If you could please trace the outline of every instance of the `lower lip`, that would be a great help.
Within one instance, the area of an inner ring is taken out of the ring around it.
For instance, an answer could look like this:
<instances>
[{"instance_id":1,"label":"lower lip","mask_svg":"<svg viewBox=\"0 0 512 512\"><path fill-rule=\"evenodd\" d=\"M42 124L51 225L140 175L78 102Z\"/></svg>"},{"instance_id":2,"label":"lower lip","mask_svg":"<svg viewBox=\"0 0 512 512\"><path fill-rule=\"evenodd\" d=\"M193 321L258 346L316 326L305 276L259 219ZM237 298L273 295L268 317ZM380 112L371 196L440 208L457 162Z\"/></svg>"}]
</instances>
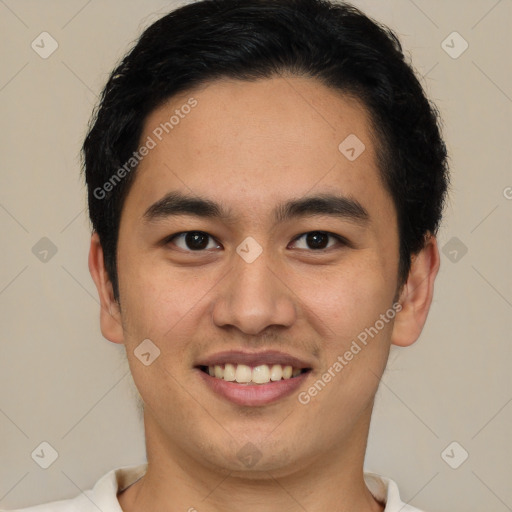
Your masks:
<instances>
[{"instance_id":1,"label":"lower lip","mask_svg":"<svg viewBox=\"0 0 512 512\"><path fill-rule=\"evenodd\" d=\"M243 406L260 406L270 404L288 396L298 389L309 375L310 371L300 374L299 376L288 379L284 379L266 384L240 384L213 377L199 369L196 369L203 381L216 393L235 404Z\"/></svg>"}]
</instances>

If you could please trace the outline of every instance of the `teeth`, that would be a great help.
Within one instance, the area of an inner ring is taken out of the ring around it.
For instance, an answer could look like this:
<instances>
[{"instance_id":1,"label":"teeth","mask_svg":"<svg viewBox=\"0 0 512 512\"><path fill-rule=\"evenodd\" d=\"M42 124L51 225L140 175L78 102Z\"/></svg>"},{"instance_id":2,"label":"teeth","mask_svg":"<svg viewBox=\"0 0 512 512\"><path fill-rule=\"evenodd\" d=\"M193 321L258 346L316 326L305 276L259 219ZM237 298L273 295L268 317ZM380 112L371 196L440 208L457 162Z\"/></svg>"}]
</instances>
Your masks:
<instances>
[{"instance_id":1,"label":"teeth","mask_svg":"<svg viewBox=\"0 0 512 512\"><path fill-rule=\"evenodd\" d=\"M246 365L239 364L236 369L235 378L236 382L241 383L249 383L251 380L252 376L252 372L250 367Z\"/></svg>"},{"instance_id":2,"label":"teeth","mask_svg":"<svg viewBox=\"0 0 512 512\"><path fill-rule=\"evenodd\" d=\"M262 365L260 366L254 367L252 371L252 382L260 384L263 383L268 383L270 380L270 371L268 366L266 365Z\"/></svg>"},{"instance_id":3,"label":"teeth","mask_svg":"<svg viewBox=\"0 0 512 512\"><path fill-rule=\"evenodd\" d=\"M219 367L218 365L214 367L214 376L221 379L224 378L224 370L220 365Z\"/></svg>"},{"instance_id":4,"label":"teeth","mask_svg":"<svg viewBox=\"0 0 512 512\"><path fill-rule=\"evenodd\" d=\"M270 379L273 381L277 381L281 380L283 374L283 370L281 365L273 365L270 371Z\"/></svg>"},{"instance_id":5,"label":"teeth","mask_svg":"<svg viewBox=\"0 0 512 512\"><path fill-rule=\"evenodd\" d=\"M238 383L243 384L253 383L254 384L263 384L284 379L286 380L301 374L302 370L299 368L294 368L289 365L284 366L277 364L271 366L267 365L260 365L253 368L247 365L242 364L234 365L229 363L224 365L208 366L208 374L216 378Z\"/></svg>"},{"instance_id":6,"label":"teeth","mask_svg":"<svg viewBox=\"0 0 512 512\"><path fill-rule=\"evenodd\" d=\"M229 381L235 381L235 377L236 369L234 365L230 364L226 364L224 368L224 377L223 375L224 380ZM217 367L222 368L222 367L217 366Z\"/></svg>"}]
</instances>

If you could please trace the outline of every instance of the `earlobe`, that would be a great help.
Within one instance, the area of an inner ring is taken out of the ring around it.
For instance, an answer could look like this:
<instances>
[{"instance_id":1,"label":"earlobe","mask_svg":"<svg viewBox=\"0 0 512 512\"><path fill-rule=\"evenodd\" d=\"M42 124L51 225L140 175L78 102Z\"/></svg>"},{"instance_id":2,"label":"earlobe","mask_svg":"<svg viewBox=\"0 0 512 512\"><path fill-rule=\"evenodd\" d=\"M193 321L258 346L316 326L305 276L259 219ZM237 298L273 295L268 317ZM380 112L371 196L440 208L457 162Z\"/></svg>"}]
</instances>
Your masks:
<instances>
[{"instance_id":1,"label":"earlobe","mask_svg":"<svg viewBox=\"0 0 512 512\"><path fill-rule=\"evenodd\" d=\"M104 264L104 254L98 234L94 232L91 238L88 263L90 272L97 289L100 301L100 325L103 336L110 341L116 343L123 343L124 339L119 306L114 297L113 287Z\"/></svg>"},{"instance_id":2,"label":"earlobe","mask_svg":"<svg viewBox=\"0 0 512 512\"><path fill-rule=\"evenodd\" d=\"M440 257L436 237L432 235L428 235L423 249L413 257L407 281L404 286L400 295L399 301L402 307L401 311L396 315L391 338L391 343L403 347L411 345L418 339L425 324L433 297L434 283L440 264Z\"/></svg>"}]
</instances>

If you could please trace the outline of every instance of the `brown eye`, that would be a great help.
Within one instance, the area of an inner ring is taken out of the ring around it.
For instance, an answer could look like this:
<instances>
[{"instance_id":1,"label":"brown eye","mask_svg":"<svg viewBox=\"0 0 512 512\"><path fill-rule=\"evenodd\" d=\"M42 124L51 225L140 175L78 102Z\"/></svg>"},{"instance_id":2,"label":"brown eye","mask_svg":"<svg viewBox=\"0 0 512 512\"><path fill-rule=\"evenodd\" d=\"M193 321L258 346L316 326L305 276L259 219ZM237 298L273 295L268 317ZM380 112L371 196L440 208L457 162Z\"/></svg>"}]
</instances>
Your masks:
<instances>
[{"instance_id":1,"label":"brown eye","mask_svg":"<svg viewBox=\"0 0 512 512\"><path fill-rule=\"evenodd\" d=\"M330 233L322 231L310 231L312 232L305 233L294 240L294 245L296 245L296 248L302 249L319 250L327 249L335 245L337 240L338 245L345 245L345 242L343 238L337 235ZM330 239L334 239L336 242L329 244ZM298 243L301 239L306 242Z\"/></svg>"},{"instance_id":2,"label":"brown eye","mask_svg":"<svg viewBox=\"0 0 512 512\"><path fill-rule=\"evenodd\" d=\"M168 238L167 243L171 242L181 249L188 251L200 251L217 247L220 245L213 243L212 247L210 241L214 239L207 233L199 231L189 231L187 232L179 233ZM181 240L181 245L177 242Z\"/></svg>"},{"instance_id":3,"label":"brown eye","mask_svg":"<svg viewBox=\"0 0 512 512\"><path fill-rule=\"evenodd\" d=\"M306 242L311 248L318 249L325 249L329 242L329 237L326 233L318 232L311 232L306 235Z\"/></svg>"}]
</instances>

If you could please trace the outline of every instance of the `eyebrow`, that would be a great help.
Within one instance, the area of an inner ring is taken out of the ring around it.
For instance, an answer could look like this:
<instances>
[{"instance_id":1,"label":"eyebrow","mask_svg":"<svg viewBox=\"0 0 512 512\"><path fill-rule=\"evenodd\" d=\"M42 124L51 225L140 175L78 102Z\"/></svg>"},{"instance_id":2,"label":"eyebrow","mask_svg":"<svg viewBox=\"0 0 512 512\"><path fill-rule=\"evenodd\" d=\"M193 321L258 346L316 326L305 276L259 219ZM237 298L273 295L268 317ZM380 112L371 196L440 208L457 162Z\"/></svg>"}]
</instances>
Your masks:
<instances>
[{"instance_id":1,"label":"eyebrow","mask_svg":"<svg viewBox=\"0 0 512 512\"><path fill-rule=\"evenodd\" d=\"M310 216L331 216L358 223L362 225L369 222L370 216L367 210L355 199L347 196L327 193L290 200L277 206L273 211L275 222L281 223L294 218ZM176 191L169 193L153 204L144 212L143 219L147 222L153 222L173 216L185 215L206 218L215 218L226 221L233 220L234 216L229 209L218 203L209 199L193 195L186 195Z\"/></svg>"}]
</instances>

